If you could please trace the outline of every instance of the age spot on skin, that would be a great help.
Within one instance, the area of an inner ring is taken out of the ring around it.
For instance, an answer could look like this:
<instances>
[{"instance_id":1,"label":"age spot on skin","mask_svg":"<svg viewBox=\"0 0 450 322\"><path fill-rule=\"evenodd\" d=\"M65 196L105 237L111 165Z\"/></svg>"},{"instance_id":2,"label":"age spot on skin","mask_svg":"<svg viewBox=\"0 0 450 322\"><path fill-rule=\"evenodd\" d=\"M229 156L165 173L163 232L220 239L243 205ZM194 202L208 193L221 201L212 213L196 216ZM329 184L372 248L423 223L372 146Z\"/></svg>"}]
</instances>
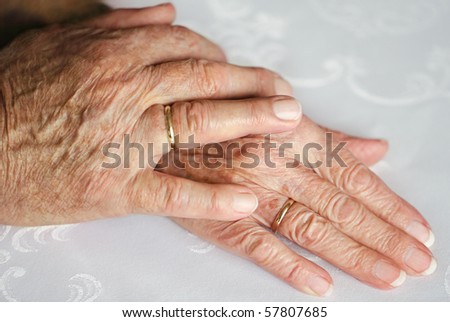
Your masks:
<instances>
[{"instance_id":1,"label":"age spot on skin","mask_svg":"<svg viewBox=\"0 0 450 322\"><path fill-rule=\"evenodd\" d=\"M279 209L277 208L281 205L280 204L279 200L275 199L274 199L270 201L268 205L269 209L272 210Z\"/></svg>"}]
</instances>

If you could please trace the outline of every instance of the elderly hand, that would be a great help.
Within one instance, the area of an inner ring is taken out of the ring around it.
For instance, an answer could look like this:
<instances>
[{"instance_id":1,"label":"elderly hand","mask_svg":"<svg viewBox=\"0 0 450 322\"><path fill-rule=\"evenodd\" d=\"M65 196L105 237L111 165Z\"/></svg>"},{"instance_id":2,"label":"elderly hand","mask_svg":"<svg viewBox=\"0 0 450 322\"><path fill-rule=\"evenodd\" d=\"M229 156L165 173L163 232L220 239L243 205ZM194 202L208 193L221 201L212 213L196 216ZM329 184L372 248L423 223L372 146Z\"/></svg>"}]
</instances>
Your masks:
<instances>
[{"instance_id":1,"label":"elderly hand","mask_svg":"<svg viewBox=\"0 0 450 322\"><path fill-rule=\"evenodd\" d=\"M0 52L0 129L2 134L0 144L0 224L36 225L69 223L121 215L134 212L226 220L235 220L250 215L257 206L257 198L248 187L227 183L214 185L196 182L155 172L153 166L165 152L164 146L168 141L163 105L172 105L173 123L181 143L193 134L199 143L218 142L253 134L287 131L297 127L301 117L301 108L293 99L281 96L276 99L262 99L257 104L227 99L245 97L290 94L290 85L275 73L263 69L238 67L225 63L222 51L214 44L184 27L170 25L174 18L173 6L168 5L138 10L118 10L79 26L55 26L25 34ZM148 142L154 145L147 151Z\"/></svg>"},{"instance_id":2,"label":"elderly hand","mask_svg":"<svg viewBox=\"0 0 450 322\"><path fill-rule=\"evenodd\" d=\"M260 204L252 217L232 222L179 219L174 220L193 233L237 254L246 257L303 292L322 296L330 294L332 289L332 278L324 269L300 256L290 249L265 228L271 226L278 212L289 197L295 201L278 228L278 233L326 260L365 283L381 289L390 289L404 283L406 273L413 275L429 275L436 269L436 262L427 246L432 244L434 237L427 222L412 206L394 193L358 159L370 164L381 158L387 148L384 142L351 138L341 134L334 135L334 142L326 142L326 131L304 116L300 125L293 131L271 136L271 149L269 153L262 148L262 144L267 143L262 136L254 136L220 145L213 145L192 151L182 151L181 160L185 161L188 153L191 161L185 163L185 169L177 168L173 165L160 170L199 181L216 182L233 182L248 186L258 194ZM346 165L328 161L330 154L320 149L327 147L339 150L338 142L348 141L347 149L343 149L337 154ZM305 150L309 144L310 149L300 161L295 154ZM293 143L291 148L280 148L281 143ZM233 145L234 149L226 149Z\"/></svg>"}]
</instances>

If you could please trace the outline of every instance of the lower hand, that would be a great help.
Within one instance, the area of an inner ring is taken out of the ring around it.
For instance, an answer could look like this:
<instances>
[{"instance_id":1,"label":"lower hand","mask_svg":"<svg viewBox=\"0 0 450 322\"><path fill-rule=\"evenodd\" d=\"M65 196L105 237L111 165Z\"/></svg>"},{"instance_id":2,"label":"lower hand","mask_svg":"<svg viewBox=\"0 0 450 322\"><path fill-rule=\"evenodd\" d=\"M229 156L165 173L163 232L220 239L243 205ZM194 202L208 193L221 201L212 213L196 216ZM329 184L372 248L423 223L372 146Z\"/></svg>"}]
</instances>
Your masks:
<instances>
[{"instance_id":1,"label":"lower hand","mask_svg":"<svg viewBox=\"0 0 450 322\"><path fill-rule=\"evenodd\" d=\"M387 147L384 141L357 139L334 133L335 140L349 142L341 155L348 167L333 166L310 169L302 165L287 170L283 162L293 156L287 152L284 158L272 153L272 161L277 165L270 169L262 165L251 169L242 167L244 156L234 152L234 166L194 169L188 167L183 170L173 168L162 170L186 176L195 180L213 182L236 182L247 186L257 193L260 204L252 217L232 222L180 219L174 220L193 233L231 251L249 259L299 290L310 294L322 296L330 294L333 285L331 276L322 268L295 253L264 227L270 227L278 211L289 197L296 201L278 228L278 233L326 260L358 279L372 286L382 289L388 289L399 286L405 279L405 273L412 275L429 275L437 266L430 251L424 244L430 245L434 239L427 222L412 206L394 193L362 163L354 157L358 156L365 164L371 164L383 156ZM319 142L322 146L326 144L323 139L326 129L320 127L304 116L300 126L292 132L272 136L272 142L294 142L294 150L298 150L308 142ZM263 143L262 137L255 136L240 140L241 147L250 142ZM203 165L204 155L197 151L194 158ZM318 153L314 159L324 161L325 156ZM259 148L256 152L262 161L264 152ZM221 161L224 165L226 160L210 158L209 162Z\"/></svg>"}]
</instances>

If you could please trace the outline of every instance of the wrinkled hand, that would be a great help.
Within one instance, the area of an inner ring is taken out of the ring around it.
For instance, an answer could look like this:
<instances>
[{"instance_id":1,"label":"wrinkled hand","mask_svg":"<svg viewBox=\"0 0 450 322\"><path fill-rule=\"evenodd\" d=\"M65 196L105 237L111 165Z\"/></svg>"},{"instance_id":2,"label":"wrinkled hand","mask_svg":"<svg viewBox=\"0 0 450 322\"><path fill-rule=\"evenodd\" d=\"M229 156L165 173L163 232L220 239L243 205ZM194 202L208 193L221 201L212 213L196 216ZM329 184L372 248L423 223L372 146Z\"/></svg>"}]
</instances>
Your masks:
<instances>
[{"instance_id":1,"label":"wrinkled hand","mask_svg":"<svg viewBox=\"0 0 450 322\"><path fill-rule=\"evenodd\" d=\"M257 198L249 188L228 183L216 185L200 183L155 172L153 164L165 153L164 146L168 142L163 105L172 105L174 129L181 143L194 134L198 143L218 142L251 134L284 131L295 128L300 121L301 108L292 98L283 96L261 99L256 105L244 101L218 100L231 98L291 94L289 84L274 73L260 68L245 68L227 64L219 47L184 27L170 25L175 15L172 5L136 10L118 10L77 26L55 26L25 34L0 52L0 125L1 135L0 178L0 224L37 225L69 223L121 215L134 212L233 220L248 216L257 207ZM133 146L128 155L124 145L127 140ZM146 148L150 142L154 145L141 153L137 145ZM149 165L140 159L144 156Z\"/></svg>"},{"instance_id":2,"label":"wrinkled hand","mask_svg":"<svg viewBox=\"0 0 450 322\"><path fill-rule=\"evenodd\" d=\"M222 222L206 220L175 219L179 224L195 234L231 251L249 259L303 292L316 295L328 295L332 289L332 278L324 269L300 256L290 249L264 227L270 227L277 213L287 199L292 197L296 202L289 210L278 229L279 234L286 237L360 280L379 289L390 289L403 283L406 273L413 275L429 275L437 267L430 250L423 244L430 245L434 238L426 221L412 206L394 193L357 158L369 165L382 157L387 147L383 141L357 139L334 133L333 148L338 148L339 142L347 141L347 148L340 151L339 155L347 166L341 166L335 161L327 166L327 153L318 146L326 147L326 131L304 116L301 123L296 130L271 136L271 143L293 142L293 147L284 151L284 155L279 155L280 150L273 148L270 152L273 168L262 161L267 157L260 145L265 142L263 136L254 136L234 141L243 149L232 152L233 167L225 165L228 155L217 157L217 146L206 149L185 152L184 161L188 153L202 167L195 169L186 162L186 169L171 167L160 170L200 181L217 182L233 182L248 186L257 193L260 203L252 217L232 222ZM309 156L291 168L286 167L308 143L320 144L309 151ZM255 167L244 167L254 160L248 158L250 152L259 157L260 163ZM249 149L245 152L244 143L258 144L258 148ZM231 142L222 145L224 152ZM317 162L323 162L321 166L312 166Z\"/></svg>"}]
</instances>

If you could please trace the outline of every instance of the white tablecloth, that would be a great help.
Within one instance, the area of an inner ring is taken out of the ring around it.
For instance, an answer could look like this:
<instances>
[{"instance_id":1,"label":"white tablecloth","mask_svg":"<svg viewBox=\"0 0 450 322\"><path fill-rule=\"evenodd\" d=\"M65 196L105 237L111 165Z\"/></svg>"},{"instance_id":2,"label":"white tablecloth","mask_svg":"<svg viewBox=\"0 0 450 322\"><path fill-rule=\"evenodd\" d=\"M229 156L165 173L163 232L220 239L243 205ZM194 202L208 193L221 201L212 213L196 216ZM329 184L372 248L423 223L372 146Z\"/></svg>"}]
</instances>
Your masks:
<instances>
[{"instance_id":1,"label":"white tablecloth","mask_svg":"<svg viewBox=\"0 0 450 322\"><path fill-rule=\"evenodd\" d=\"M302 254L329 270L335 280L335 290L329 300L376 301L448 301L450 297L450 235L449 202L450 180L448 167L450 134L449 128L450 114L450 2L445 0L363 1L359 0L345 1L330 0L314 1L229 1L174 1L178 9L177 23L186 25L220 43L225 49L230 60L237 64L261 65L278 71L292 82L307 114L320 123L356 134L387 138L392 146L386 159L374 168L393 189L410 201L423 213L433 226L437 241L432 248L438 261L438 269L431 277L409 278L403 286L393 291L381 291L368 287L300 248L295 248ZM7 301L94 301L191 301L227 301L231 300L298 301L317 300L295 290L251 263L228 253L191 235L167 219L147 216L131 216L126 218L59 227L25 228L0 227L0 300ZM142 6L155 1L115 1L107 2L115 6Z\"/></svg>"}]
</instances>

